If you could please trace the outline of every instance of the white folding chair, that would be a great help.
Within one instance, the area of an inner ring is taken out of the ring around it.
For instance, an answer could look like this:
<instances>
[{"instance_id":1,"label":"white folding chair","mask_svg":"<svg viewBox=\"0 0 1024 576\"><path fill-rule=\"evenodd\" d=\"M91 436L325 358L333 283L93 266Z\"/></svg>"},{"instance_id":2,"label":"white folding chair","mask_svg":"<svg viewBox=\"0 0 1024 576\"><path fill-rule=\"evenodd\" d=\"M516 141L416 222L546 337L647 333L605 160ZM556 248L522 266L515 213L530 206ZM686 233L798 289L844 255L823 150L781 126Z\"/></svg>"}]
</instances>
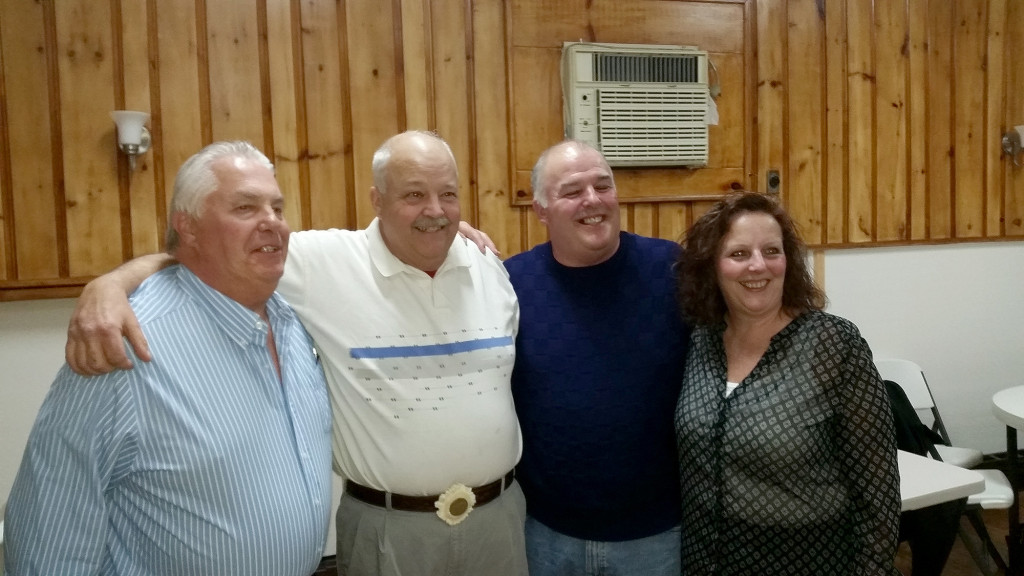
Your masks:
<instances>
[{"instance_id":1,"label":"white folding chair","mask_svg":"<svg viewBox=\"0 0 1024 576\"><path fill-rule=\"evenodd\" d=\"M875 364L883 380L895 382L904 392L914 408L932 421L931 428L942 440L942 444L935 445L940 460L965 468L972 468L983 461L983 453L977 449L953 446L929 388L922 369L916 363L901 359L876 359ZM997 568L1006 571L1006 565L999 552L995 547L979 513L979 509L1007 509L1014 504L1014 493L1009 481L1003 472L993 469L976 469L985 479L985 488L982 492L969 496L964 514L977 534L971 535L961 528L960 535L979 568L986 574L994 574Z\"/></svg>"},{"instance_id":2,"label":"white folding chair","mask_svg":"<svg viewBox=\"0 0 1024 576\"><path fill-rule=\"evenodd\" d=\"M935 403L922 370L915 362L899 359L882 359L874 361L883 380L893 381L901 387L924 423L931 422L930 428L942 438L943 444L935 445L943 462L966 468L973 468L983 461L983 453L978 449L953 446Z\"/></svg>"}]
</instances>

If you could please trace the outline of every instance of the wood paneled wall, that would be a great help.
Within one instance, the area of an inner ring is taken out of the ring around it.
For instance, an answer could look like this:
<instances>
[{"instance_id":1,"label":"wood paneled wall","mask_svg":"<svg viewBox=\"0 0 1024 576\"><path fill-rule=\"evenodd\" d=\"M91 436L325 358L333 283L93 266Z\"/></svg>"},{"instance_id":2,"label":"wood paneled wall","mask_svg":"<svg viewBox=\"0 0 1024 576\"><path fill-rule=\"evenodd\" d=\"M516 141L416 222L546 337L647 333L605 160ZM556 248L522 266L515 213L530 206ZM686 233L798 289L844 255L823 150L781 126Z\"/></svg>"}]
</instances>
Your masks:
<instances>
[{"instance_id":1,"label":"wood paneled wall","mask_svg":"<svg viewBox=\"0 0 1024 576\"><path fill-rule=\"evenodd\" d=\"M832 245L955 241L975 239L1020 238L1024 233L1024 175L1000 152L1000 134L1024 119L1024 68L1016 40L1024 30L1024 3L1013 0L828 1L792 0L785 2L759 1L758 166L781 166L787 202L811 244Z\"/></svg>"},{"instance_id":2,"label":"wood paneled wall","mask_svg":"<svg viewBox=\"0 0 1024 576\"><path fill-rule=\"evenodd\" d=\"M359 227L374 217L368 196L371 154L386 137L408 128L436 129L451 143L459 163L464 218L486 230L508 256L546 239L529 208L528 172L538 152L561 138L560 45L566 40L697 45L708 50L721 78L720 124L711 129L711 160L707 169L616 170L626 228L675 240L715 197L732 188L763 189L767 169L780 170L783 196L811 244L831 246L1024 238L1024 175L999 153L999 133L1024 122L1024 62L1014 44L1024 37L1024 2L1010 0L503 0L14 0L0 2L0 299L73 295L85 280L136 254L159 250L175 172L182 161L208 141L239 138L253 141L274 159L293 228ZM130 174L126 159L116 152L111 109L150 110L153 146Z\"/></svg>"}]
</instances>

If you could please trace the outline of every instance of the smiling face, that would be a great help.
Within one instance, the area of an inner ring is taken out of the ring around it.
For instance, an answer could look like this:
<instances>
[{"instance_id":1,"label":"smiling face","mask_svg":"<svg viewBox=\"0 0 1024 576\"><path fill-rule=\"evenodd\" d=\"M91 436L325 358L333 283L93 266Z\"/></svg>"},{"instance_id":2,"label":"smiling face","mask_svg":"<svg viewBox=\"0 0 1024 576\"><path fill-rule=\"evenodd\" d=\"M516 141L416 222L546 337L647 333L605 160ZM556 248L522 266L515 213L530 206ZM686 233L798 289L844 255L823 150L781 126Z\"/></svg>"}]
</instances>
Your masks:
<instances>
[{"instance_id":1,"label":"smiling face","mask_svg":"<svg viewBox=\"0 0 1024 576\"><path fill-rule=\"evenodd\" d=\"M614 255L619 246L620 218L616 189L611 169L600 153L595 150L571 142L560 145L549 152L539 181L547 201L545 206L535 201L533 207L540 221L547 227L554 257L561 264L574 267L591 266L606 261Z\"/></svg>"},{"instance_id":2,"label":"smiling face","mask_svg":"<svg viewBox=\"0 0 1024 576\"><path fill-rule=\"evenodd\" d=\"M781 311L784 284L787 262L783 246L782 229L773 216L762 212L744 212L733 218L728 232L722 240L717 266L717 280L730 316L741 316L753 319L762 318L777 314Z\"/></svg>"},{"instance_id":3,"label":"smiling face","mask_svg":"<svg viewBox=\"0 0 1024 576\"><path fill-rule=\"evenodd\" d=\"M386 246L402 262L427 272L436 271L443 263L458 230L461 214L458 193L458 177L454 161L441 141L416 134L405 134L393 143L384 178L384 185L381 190L374 186L371 190L371 199L380 221L380 230Z\"/></svg>"},{"instance_id":4,"label":"smiling face","mask_svg":"<svg viewBox=\"0 0 1024 576\"><path fill-rule=\"evenodd\" d=\"M272 170L253 160L236 156L226 156L210 165L218 180L218 188L205 197L199 216L194 218L183 212L173 214L173 223L181 238L181 245L176 253L178 259L208 285L250 308L259 311L275 289L284 269L290 230L283 216L284 200Z\"/></svg>"}]
</instances>

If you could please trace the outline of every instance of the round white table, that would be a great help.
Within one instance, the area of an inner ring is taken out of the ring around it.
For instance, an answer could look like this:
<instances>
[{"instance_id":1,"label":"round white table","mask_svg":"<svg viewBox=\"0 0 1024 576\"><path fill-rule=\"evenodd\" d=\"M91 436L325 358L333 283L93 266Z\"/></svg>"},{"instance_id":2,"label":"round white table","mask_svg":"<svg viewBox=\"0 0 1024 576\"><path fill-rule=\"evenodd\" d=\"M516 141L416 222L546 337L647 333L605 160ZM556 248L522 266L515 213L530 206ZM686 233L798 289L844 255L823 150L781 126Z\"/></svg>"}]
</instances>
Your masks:
<instances>
[{"instance_id":1,"label":"round white table","mask_svg":"<svg viewBox=\"0 0 1024 576\"><path fill-rule=\"evenodd\" d=\"M1024 551L1024 538L1020 523L1018 497L1020 473L1020 460L1018 456L1018 430L1024 429L1024 386L1016 386L996 392L992 398L993 414L1006 425L1006 433L1008 478L1014 490L1014 502L1008 511L1009 533L1008 537L1009 559L1008 575L1020 576L1022 572L1022 551Z\"/></svg>"}]
</instances>

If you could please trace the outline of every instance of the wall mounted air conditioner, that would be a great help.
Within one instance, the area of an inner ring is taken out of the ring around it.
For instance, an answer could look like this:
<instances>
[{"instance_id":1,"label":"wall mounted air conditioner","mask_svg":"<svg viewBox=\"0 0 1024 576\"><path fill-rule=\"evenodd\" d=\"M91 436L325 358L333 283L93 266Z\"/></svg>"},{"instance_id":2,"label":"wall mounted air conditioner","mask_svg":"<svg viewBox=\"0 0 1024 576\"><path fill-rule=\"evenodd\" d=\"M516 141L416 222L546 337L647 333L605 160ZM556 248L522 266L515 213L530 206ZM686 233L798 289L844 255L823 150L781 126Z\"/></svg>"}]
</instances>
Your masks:
<instances>
[{"instance_id":1,"label":"wall mounted air conditioner","mask_svg":"<svg viewBox=\"0 0 1024 576\"><path fill-rule=\"evenodd\" d=\"M611 166L706 166L708 161L708 134L707 115L710 97L707 53L694 47L659 45L611 44L567 42L563 45L561 69L566 137L585 141L602 151Z\"/></svg>"}]
</instances>

